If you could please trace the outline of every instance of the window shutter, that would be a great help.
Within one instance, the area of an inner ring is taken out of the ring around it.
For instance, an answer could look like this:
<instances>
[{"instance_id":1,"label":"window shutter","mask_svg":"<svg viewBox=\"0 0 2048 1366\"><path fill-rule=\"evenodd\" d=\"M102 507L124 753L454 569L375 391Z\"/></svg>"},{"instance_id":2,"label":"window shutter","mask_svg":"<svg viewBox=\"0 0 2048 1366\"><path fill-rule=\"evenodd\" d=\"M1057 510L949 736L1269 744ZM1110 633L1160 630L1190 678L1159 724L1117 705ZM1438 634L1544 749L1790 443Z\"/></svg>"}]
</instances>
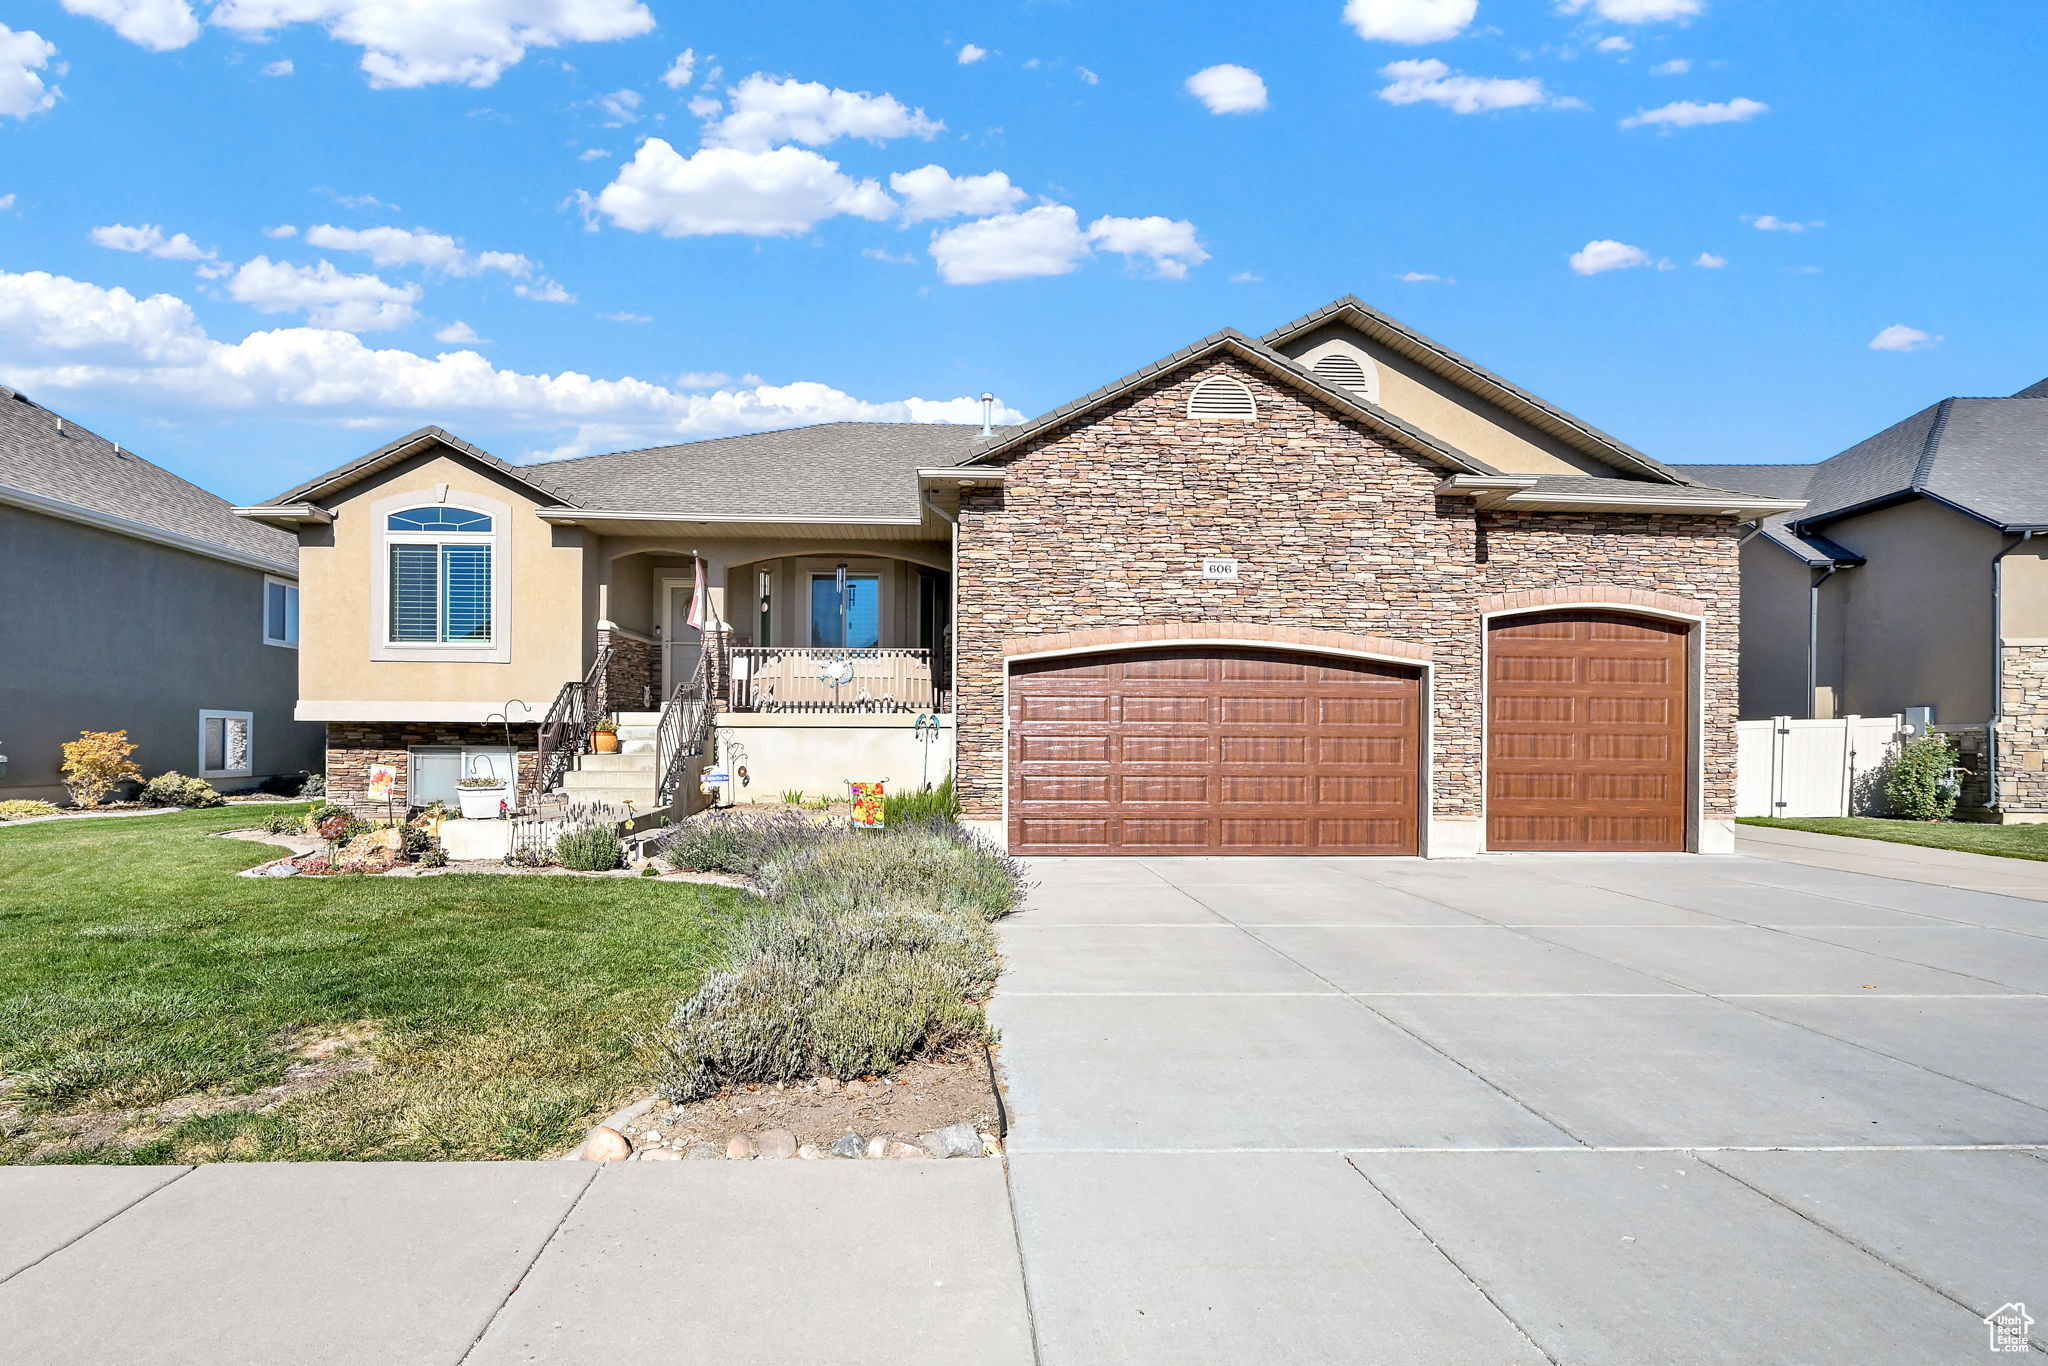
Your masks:
<instances>
[{"instance_id":1,"label":"window shutter","mask_svg":"<svg viewBox=\"0 0 2048 1366\"><path fill-rule=\"evenodd\" d=\"M1257 417L1256 401L1249 387L1239 380L1225 376L1212 376L1196 384L1188 400L1188 416L1195 418L1252 421Z\"/></svg>"}]
</instances>

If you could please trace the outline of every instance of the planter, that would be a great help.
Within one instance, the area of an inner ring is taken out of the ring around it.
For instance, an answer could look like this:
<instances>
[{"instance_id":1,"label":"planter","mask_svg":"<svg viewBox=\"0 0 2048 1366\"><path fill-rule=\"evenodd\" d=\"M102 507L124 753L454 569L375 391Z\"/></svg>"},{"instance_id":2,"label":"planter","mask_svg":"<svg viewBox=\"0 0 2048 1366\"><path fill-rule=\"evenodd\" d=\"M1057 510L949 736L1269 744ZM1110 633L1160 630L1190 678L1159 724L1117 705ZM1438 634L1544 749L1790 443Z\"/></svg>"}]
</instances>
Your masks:
<instances>
[{"instance_id":1,"label":"planter","mask_svg":"<svg viewBox=\"0 0 2048 1366\"><path fill-rule=\"evenodd\" d=\"M499 783L488 787L457 787L462 818L466 820L488 820L500 818L500 802L510 802L510 784Z\"/></svg>"},{"instance_id":2,"label":"planter","mask_svg":"<svg viewBox=\"0 0 2048 1366\"><path fill-rule=\"evenodd\" d=\"M600 731L590 734L593 752L604 754L614 754L620 751L620 741L617 733Z\"/></svg>"}]
</instances>

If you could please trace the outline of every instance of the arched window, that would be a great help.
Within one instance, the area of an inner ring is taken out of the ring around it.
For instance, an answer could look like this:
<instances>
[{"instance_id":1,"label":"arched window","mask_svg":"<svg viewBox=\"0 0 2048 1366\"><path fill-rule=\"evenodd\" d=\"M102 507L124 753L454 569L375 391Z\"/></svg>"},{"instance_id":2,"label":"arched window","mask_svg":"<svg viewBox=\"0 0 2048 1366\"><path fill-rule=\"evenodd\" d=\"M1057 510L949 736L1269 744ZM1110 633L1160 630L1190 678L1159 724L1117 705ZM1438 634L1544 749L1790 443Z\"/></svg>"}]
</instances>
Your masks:
<instances>
[{"instance_id":1,"label":"arched window","mask_svg":"<svg viewBox=\"0 0 2048 1366\"><path fill-rule=\"evenodd\" d=\"M492 518L487 514L463 508L441 505L414 508L391 514L387 520L387 531L402 531L490 533L493 529Z\"/></svg>"},{"instance_id":2,"label":"arched window","mask_svg":"<svg viewBox=\"0 0 2048 1366\"><path fill-rule=\"evenodd\" d=\"M385 537L388 560L388 642L394 645L488 646L494 643L494 522L490 514L443 504L410 508L387 515Z\"/></svg>"},{"instance_id":3,"label":"arched window","mask_svg":"<svg viewBox=\"0 0 2048 1366\"><path fill-rule=\"evenodd\" d=\"M1190 393L1187 412L1190 418L1253 421L1257 416L1256 401L1250 388L1240 380L1227 376L1212 376L1199 382Z\"/></svg>"}]
</instances>

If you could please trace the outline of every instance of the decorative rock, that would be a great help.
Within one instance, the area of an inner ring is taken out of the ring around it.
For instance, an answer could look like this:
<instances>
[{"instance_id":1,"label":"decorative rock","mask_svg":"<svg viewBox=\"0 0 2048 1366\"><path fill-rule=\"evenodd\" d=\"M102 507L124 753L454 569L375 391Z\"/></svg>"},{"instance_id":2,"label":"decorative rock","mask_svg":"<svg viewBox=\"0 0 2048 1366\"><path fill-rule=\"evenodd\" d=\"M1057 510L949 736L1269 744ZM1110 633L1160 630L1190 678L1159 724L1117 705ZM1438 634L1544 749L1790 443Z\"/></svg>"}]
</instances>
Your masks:
<instances>
[{"instance_id":1,"label":"decorative rock","mask_svg":"<svg viewBox=\"0 0 2048 1366\"><path fill-rule=\"evenodd\" d=\"M628 1138L617 1130L606 1126L597 1126L590 1131L580 1151L582 1160L603 1162L628 1160L633 1154L633 1145Z\"/></svg>"},{"instance_id":2,"label":"decorative rock","mask_svg":"<svg viewBox=\"0 0 2048 1366\"><path fill-rule=\"evenodd\" d=\"M830 1150L835 1156L843 1158L860 1158L866 1149L866 1143L858 1133L850 1131L833 1143Z\"/></svg>"},{"instance_id":3,"label":"decorative rock","mask_svg":"<svg viewBox=\"0 0 2048 1366\"><path fill-rule=\"evenodd\" d=\"M883 1090L882 1085L857 1079L846 1083L844 1090L848 1099L864 1099Z\"/></svg>"},{"instance_id":4,"label":"decorative rock","mask_svg":"<svg viewBox=\"0 0 2048 1366\"><path fill-rule=\"evenodd\" d=\"M788 1129L772 1128L761 1131L754 1138L755 1149L760 1157L770 1159L784 1159L795 1156L799 1145L796 1136Z\"/></svg>"},{"instance_id":5,"label":"decorative rock","mask_svg":"<svg viewBox=\"0 0 2048 1366\"><path fill-rule=\"evenodd\" d=\"M898 1141L891 1141L888 1145L887 1154L890 1159L920 1159L928 1156L927 1152L917 1145Z\"/></svg>"},{"instance_id":6,"label":"decorative rock","mask_svg":"<svg viewBox=\"0 0 2048 1366\"><path fill-rule=\"evenodd\" d=\"M700 1143L690 1148L686 1155L686 1160L718 1160L721 1155L719 1151L714 1145L707 1143Z\"/></svg>"},{"instance_id":7,"label":"decorative rock","mask_svg":"<svg viewBox=\"0 0 2048 1366\"><path fill-rule=\"evenodd\" d=\"M651 1148L643 1151L638 1155L639 1160L670 1161L678 1161L683 1160L682 1154L671 1149L659 1148Z\"/></svg>"},{"instance_id":8,"label":"decorative rock","mask_svg":"<svg viewBox=\"0 0 2048 1366\"><path fill-rule=\"evenodd\" d=\"M798 1148L796 1155L800 1160L817 1160L823 1158L827 1155L824 1150L819 1149L816 1145L805 1143Z\"/></svg>"},{"instance_id":9,"label":"decorative rock","mask_svg":"<svg viewBox=\"0 0 2048 1366\"><path fill-rule=\"evenodd\" d=\"M831 1077L819 1077L816 1084L819 1092L826 1095L832 1095L840 1093L844 1088L842 1083L839 1079Z\"/></svg>"},{"instance_id":10,"label":"decorative rock","mask_svg":"<svg viewBox=\"0 0 2048 1366\"><path fill-rule=\"evenodd\" d=\"M981 1138L982 1151L985 1156L999 1156L1003 1150L1001 1140L992 1134L982 1133Z\"/></svg>"},{"instance_id":11,"label":"decorative rock","mask_svg":"<svg viewBox=\"0 0 2048 1366\"><path fill-rule=\"evenodd\" d=\"M736 1135L727 1142L725 1153L726 1159L737 1160L751 1159L757 1156L756 1146L751 1138L745 1135Z\"/></svg>"},{"instance_id":12,"label":"decorative rock","mask_svg":"<svg viewBox=\"0 0 2048 1366\"><path fill-rule=\"evenodd\" d=\"M884 1136L876 1136L868 1141L865 1150L865 1156L871 1159L881 1159L889 1156L890 1140Z\"/></svg>"},{"instance_id":13,"label":"decorative rock","mask_svg":"<svg viewBox=\"0 0 2048 1366\"><path fill-rule=\"evenodd\" d=\"M921 1136L922 1145L933 1155L941 1158L981 1156L984 1149L979 1133L973 1124L963 1121Z\"/></svg>"}]
</instances>

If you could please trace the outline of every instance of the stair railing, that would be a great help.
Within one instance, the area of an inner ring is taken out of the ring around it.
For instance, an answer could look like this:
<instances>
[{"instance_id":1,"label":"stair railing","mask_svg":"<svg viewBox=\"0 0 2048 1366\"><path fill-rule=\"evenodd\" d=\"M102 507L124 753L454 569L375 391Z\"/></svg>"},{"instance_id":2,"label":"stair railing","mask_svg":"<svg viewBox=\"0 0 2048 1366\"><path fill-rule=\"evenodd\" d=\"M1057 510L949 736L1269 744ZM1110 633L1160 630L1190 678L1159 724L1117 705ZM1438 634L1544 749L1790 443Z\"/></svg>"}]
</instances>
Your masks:
<instances>
[{"instance_id":1,"label":"stair railing","mask_svg":"<svg viewBox=\"0 0 2048 1366\"><path fill-rule=\"evenodd\" d=\"M688 760L704 755L709 747L718 705L717 684L723 673L721 652L707 648L700 656L694 673L678 685L666 702L657 725L656 742L657 805L664 808L672 804L682 788Z\"/></svg>"},{"instance_id":2,"label":"stair railing","mask_svg":"<svg viewBox=\"0 0 2048 1366\"><path fill-rule=\"evenodd\" d=\"M554 790L577 757L588 751L590 724L601 715L603 691L613 651L611 646L600 647L585 678L563 685L540 724L534 784L530 798L537 802L543 794Z\"/></svg>"}]
</instances>

